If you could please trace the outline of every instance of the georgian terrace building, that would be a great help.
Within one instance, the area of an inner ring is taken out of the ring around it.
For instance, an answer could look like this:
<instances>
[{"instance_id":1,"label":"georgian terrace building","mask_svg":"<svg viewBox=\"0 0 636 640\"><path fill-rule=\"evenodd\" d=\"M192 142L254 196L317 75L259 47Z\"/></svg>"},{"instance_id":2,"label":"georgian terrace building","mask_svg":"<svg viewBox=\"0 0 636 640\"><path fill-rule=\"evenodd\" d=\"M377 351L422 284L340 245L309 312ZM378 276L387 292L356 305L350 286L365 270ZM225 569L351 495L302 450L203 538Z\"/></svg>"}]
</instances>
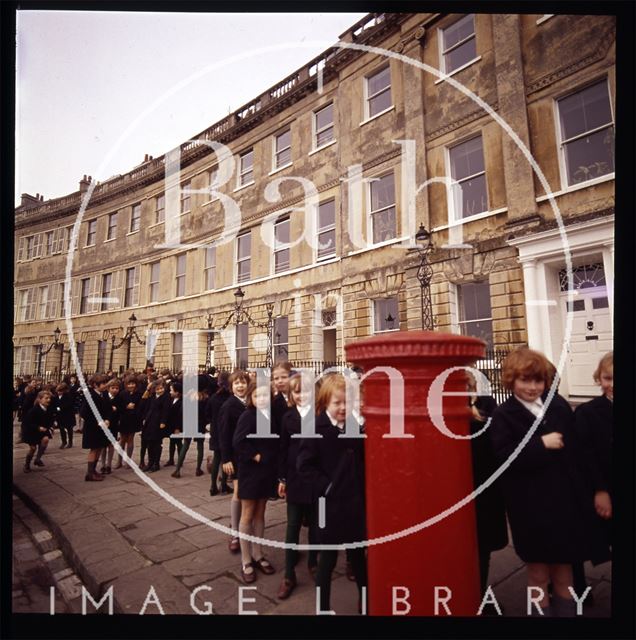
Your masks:
<instances>
[{"instance_id":1,"label":"georgian terrace building","mask_svg":"<svg viewBox=\"0 0 636 640\"><path fill-rule=\"evenodd\" d=\"M558 362L570 320L571 334L560 392L571 397L595 394L591 373L600 355L612 347L614 172L615 23L610 16L407 14L371 14L340 36L340 45L331 48L234 113L159 158L147 157L129 172L97 184L85 175L75 193L49 200L24 194L16 211L14 367L16 374L72 369L65 316L65 269L74 225L84 204L73 254L69 301L78 356L86 372L146 364L181 368L185 348L196 349L198 362L224 367L264 361L269 311L274 359L335 361L344 358L345 343L374 333L421 328L419 258L413 237L421 224L432 233L432 303L436 329L480 336L495 349L528 344ZM461 90L425 68L440 69L483 101L500 120ZM118 348L134 312L139 338ZM547 186L507 131L508 126L529 150ZM573 263L571 281L557 218L561 217ZM251 320L233 315L239 285L245 295L241 301ZM211 141L224 144L231 156L212 150ZM61 347L49 348L59 325ZM363 47L386 49L387 56Z\"/></svg>"}]
</instances>

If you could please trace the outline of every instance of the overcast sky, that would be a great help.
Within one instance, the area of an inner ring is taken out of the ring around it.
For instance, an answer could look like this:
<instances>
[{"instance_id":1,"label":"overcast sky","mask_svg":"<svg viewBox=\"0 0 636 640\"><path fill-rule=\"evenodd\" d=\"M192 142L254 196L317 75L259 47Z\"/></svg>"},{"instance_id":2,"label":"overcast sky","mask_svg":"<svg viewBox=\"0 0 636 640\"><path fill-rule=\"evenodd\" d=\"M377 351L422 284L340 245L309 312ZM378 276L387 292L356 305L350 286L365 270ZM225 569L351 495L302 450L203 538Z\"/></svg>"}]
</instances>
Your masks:
<instances>
[{"instance_id":1,"label":"overcast sky","mask_svg":"<svg viewBox=\"0 0 636 640\"><path fill-rule=\"evenodd\" d=\"M366 14L356 13L292 14L152 13L68 11L19 11L17 19L16 138L16 205L21 193L43 194L45 200L75 192L84 173L98 181L128 171L141 162L147 153L157 157L215 123L297 69L338 40L338 36ZM134 129L121 138L137 119ZM279 50L266 50L277 45Z\"/></svg>"}]
</instances>

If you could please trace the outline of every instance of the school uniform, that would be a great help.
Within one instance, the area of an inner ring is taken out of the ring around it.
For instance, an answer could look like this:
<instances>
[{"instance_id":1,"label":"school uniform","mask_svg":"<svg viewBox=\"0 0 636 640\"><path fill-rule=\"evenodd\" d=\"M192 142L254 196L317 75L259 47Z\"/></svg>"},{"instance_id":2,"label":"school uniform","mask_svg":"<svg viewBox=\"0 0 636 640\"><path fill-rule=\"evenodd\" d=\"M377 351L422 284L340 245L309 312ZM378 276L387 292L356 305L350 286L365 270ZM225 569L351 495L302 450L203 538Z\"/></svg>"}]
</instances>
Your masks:
<instances>
[{"instance_id":1,"label":"school uniform","mask_svg":"<svg viewBox=\"0 0 636 640\"><path fill-rule=\"evenodd\" d=\"M59 429L63 447L72 447L73 441L73 428L75 425L75 415L73 403L73 399L68 392L53 396L51 405L57 425Z\"/></svg>"},{"instance_id":2,"label":"school uniform","mask_svg":"<svg viewBox=\"0 0 636 640\"><path fill-rule=\"evenodd\" d=\"M210 425L209 449L213 452L213 457L211 473L211 481L210 492L214 495L219 491L216 483L221 463L220 442L220 428L218 419L221 408L225 401L231 397L231 392L226 389L221 389L206 401L205 410L207 421ZM227 481L227 475L222 471L221 483L223 491L228 492Z\"/></svg>"},{"instance_id":3,"label":"school uniform","mask_svg":"<svg viewBox=\"0 0 636 640\"><path fill-rule=\"evenodd\" d=\"M29 410L26 414L23 423L23 442L32 445L39 445L42 439L46 436L51 437L52 433L54 418L54 413L51 407L47 409L36 402ZM41 431L39 427L44 427L47 431Z\"/></svg>"},{"instance_id":4,"label":"school uniform","mask_svg":"<svg viewBox=\"0 0 636 640\"><path fill-rule=\"evenodd\" d=\"M163 437L169 438L169 461L165 464L170 465L174 464L175 451L178 454L183 443L183 438L172 438L173 433L183 433L183 401L181 396L177 398L170 398L170 402L166 404L166 413L163 420L167 427L164 430Z\"/></svg>"},{"instance_id":5,"label":"school uniform","mask_svg":"<svg viewBox=\"0 0 636 640\"><path fill-rule=\"evenodd\" d=\"M593 499L583 482L577 464L580 451L574 431L573 413L568 404L561 396L555 394L534 434L500 478L515 550L525 563L571 563L601 557L607 553L594 517ZM507 461L533 424L540 409L540 400L531 406L512 396L495 410L489 433L498 465ZM560 449L546 449L541 437L552 432L560 432L563 437L564 447Z\"/></svg>"},{"instance_id":6,"label":"school uniform","mask_svg":"<svg viewBox=\"0 0 636 640\"><path fill-rule=\"evenodd\" d=\"M200 434L205 434L207 421L206 408L207 398L197 400L198 405L197 416L198 423L197 426L197 432ZM188 451L192 443L193 438L183 438L177 461L176 472L180 471ZM196 475L202 475L201 466L203 461L204 445L204 438L196 438L197 450L197 454Z\"/></svg>"},{"instance_id":7,"label":"school uniform","mask_svg":"<svg viewBox=\"0 0 636 640\"><path fill-rule=\"evenodd\" d=\"M346 423L338 424L324 411L316 418L315 431L322 438L307 438L302 440L297 457L297 471L312 486L312 496L315 502L316 520L319 524L315 531L318 544L343 544L366 540L364 444L362 438L343 437ZM316 575L316 584L320 589L320 605L322 610L329 609L331 582L331 576L337 560L337 550L321 550ZM348 558L351 563L359 591L367 584L366 560L363 547L349 550ZM325 500L325 517L322 523L318 517L321 498Z\"/></svg>"},{"instance_id":8,"label":"school uniform","mask_svg":"<svg viewBox=\"0 0 636 640\"><path fill-rule=\"evenodd\" d=\"M149 463L149 467L154 470L158 470L162 449L162 439L164 436L164 429L161 428L165 415L167 403L171 401L169 394L165 392L159 396L155 395L148 399L144 416L142 432L143 437L148 447Z\"/></svg>"},{"instance_id":9,"label":"school uniform","mask_svg":"<svg viewBox=\"0 0 636 640\"><path fill-rule=\"evenodd\" d=\"M294 436L301 433L303 425L308 423L314 416L311 405L306 407L292 407L283 416L281 425L278 475L280 482L285 483L287 510L287 520L286 543L297 543L299 539L299 534L303 521L307 523L310 544L315 544L315 517L312 487L310 483L299 474L296 466L298 453L302 439ZM295 549L285 548L285 579L295 580L295 573L294 568L299 554ZM315 566L317 562L317 551L311 549L308 554L308 566Z\"/></svg>"},{"instance_id":10,"label":"school uniform","mask_svg":"<svg viewBox=\"0 0 636 640\"><path fill-rule=\"evenodd\" d=\"M284 416L290 409L287 399L283 393L277 393L272 399L271 405L272 417L272 433L281 434L282 420Z\"/></svg>"},{"instance_id":11,"label":"school uniform","mask_svg":"<svg viewBox=\"0 0 636 640\"><path fill-rule=\"evenodd\" d=\"M490 552L504 548L508 543L508 535L504 501L499 478L475 498L476 523L480 566L482 593L487 586ZM480 486L489 479L499 466L495 457L489 436L486 432L471 440L474 489ZM487 420L491 418L497 406L496 401L490 396L477 396L473 404L485 420L483 422L474 418L470 422L470 434L474 435L484 428Z\"/></svg>"},{"instance_id":12,"label":"school uniform","mask_svg":"<svg viewBox=\"0 0 636 640\"><path fill-rule=\"evenodd\" d=\"M264 419L267 423L269 432L269 424L271 420L269 414L261 411L259 417L257 408L249 407L240 416L233 436L232 443L235 458L238 464L238 473L240 480L238 495L239 499L267 499L272 495L277 483L279 437L247 437L251 434L257 434L257 419ZM254 458L259 453L261 457L257 463Z\"/></svg>"},{"instance_id":13,"label":"school uniform","mask_svg":"<svg viewBox=\"0 0 636 640\"><path fill-rule=\"evenodd\" d=\"M219 440L222 465L232 461L235 472L234 476L238 479L238 469L233 448L233 436L240 417L246 407L244 402L235 395L231 395L222 406L219 412L218 422L219 428Z\"/></svg>"},{"instance_id":14,"label":"school uniform","mask_svg":"<svg viewBox=\"0 0 636 640\"><path fill-rule=\"evenodd\" d=\"M102 395L108 401L111 406L111 413L109 429L116 441L119 432L121 419L124 410L123 403L123 399L120 392L115 395L111 395L107 389Z\"/></svg>"},{"instance_id":15,"label":"school uniform","mask_svg":"<svg viewBox=\"0 0 636 640\"><path fill-rule=\"evenodd\" d=\"M101 449L105 447L109 444L108 438L103 431L88 402L84 402L81 409L80 414L84 421L84 425L82 435L82 447L85 449ZM111 413L111 404L103 395L90 388L90 395L98 411L99 419L105 421L110 419Z\"/></svg>"},{"instance_id":16,"label":"school uniform","mask_svg":"<svg viewBox=\"0 0 636 640\"><path fill-rule=\"evenodd\" d=\"M122 391L119 395L121 398L121 403L122 407L119 424L119 433L126 434L134 433L141 430L142 402L142 391L135 391L131 393L127 391ZM128 404L133 404L134 408L128 408Z\"/></svg>"}]
</instances>

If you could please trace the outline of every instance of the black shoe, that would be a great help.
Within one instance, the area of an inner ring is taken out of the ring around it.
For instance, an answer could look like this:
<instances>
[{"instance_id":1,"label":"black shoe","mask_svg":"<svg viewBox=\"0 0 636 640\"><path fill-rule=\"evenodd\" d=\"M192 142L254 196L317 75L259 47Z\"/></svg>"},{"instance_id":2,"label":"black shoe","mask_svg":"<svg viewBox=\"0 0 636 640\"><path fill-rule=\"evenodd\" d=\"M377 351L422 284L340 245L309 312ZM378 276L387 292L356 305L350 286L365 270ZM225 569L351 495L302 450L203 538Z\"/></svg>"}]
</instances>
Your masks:
<instances>
[{"instance_id":1,"label":"black shoe","mask_svg":"<svg viewBox=\"0 0 636 640\"><path fill-rule=\"evenodd\" d=\"M215 488L210 489L210 496L215 496L219 494L219 491L217 487L213 487Z\"/></svg>"},{"instance_id":2,"label":"black shoe","mask_svg":"<svg viewBox=\"0 0 636 640\"><path fill-rule=\"evenodd\" d=\"M67 446L67 444L66 443L62 443L59 448L62 449L66 448Z\"/></svg>"},{"instance_id":3,"label":"black shoe","mask_svg":"<svg viewBox=\"0 0 636 640\"><path fill-rule=\"evenodd\" d=\"M34 466L43 467L45 466L42 460L37 460L37 459L33 462Z\"/></svg>"},{"instance_id":4,"label":"black shoe","mask_svg":"<svg viewBox=\"0 0 636 640\"><path fill-rule=\"evenodd\" d=\"M231 488L226 484L221 486L221 490L220 493L224 495L227 494L232 494L233 492L232 488Z\"/></svg>"},{"instance_id":5,"label":"black shoe","mask_svg":"<svg viewBox=\"0 0 636 640\"><path fill-rule=\"evenodd\" d=\"M170 466L174 466L174 464L175 464L173 460L168 460L163 466L165 467Z\"/></svg>"},{"instance_id":6,"label":"black shoe","mask_svg":"<svg viewBox=\"0 0 636 640\"><path fill-rule=\"evenodd\" d=\"M195 472L195 475L197 476L201 476L205 473L199 468L197 468Z\"/></svg>"},{"instance_id":7,"label":"black shoe","mask_svg":"<svg viewBox=\"0 0 636 640\"><path fill-rule=\"evenodd\" d=\"M32 471L30 467L30 466L25 464L23 468L23 471L26 473L30 473Z\"/></svg>"}]
</instances>

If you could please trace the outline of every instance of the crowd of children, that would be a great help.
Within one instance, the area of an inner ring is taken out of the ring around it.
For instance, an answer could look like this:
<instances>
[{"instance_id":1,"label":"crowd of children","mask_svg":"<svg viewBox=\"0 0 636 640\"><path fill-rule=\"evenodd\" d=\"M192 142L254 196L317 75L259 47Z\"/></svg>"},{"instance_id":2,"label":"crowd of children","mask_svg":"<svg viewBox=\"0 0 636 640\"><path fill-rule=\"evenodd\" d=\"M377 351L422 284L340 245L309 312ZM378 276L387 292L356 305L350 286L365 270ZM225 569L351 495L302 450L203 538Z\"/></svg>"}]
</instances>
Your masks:
<instances>
[{"instance_id":1,"label":"crowd of children","mask_svg":"<svg viewBox=\"0 0 636 640\"><path fill-rule=\"evenodd\" d=\"M86 481L99 481L112 472L114 449L102 427L103 423L132 460L135 434L141 432L140 468L148 472L159 472L163 438L183 433L183 402L198 402L198 433L209 433L210 496L231 493L229 521L236 534L229 539L229 552L239 554L242 580L249 584L256 580L258 571L270 575L277 571L266 556L263 543L268 501L278 497L286 500L287 525L284 542L298 545L304 525L309 544L337 545L365 540L365 484L364 439L342 438L348 418L364 429L363 406L347 406L346 377L342 374L327 374L316 384L312 377L293 372L288 362L274 366L271 384L257 386L254 374L240 370L199 377L197 392L184 398L182 382L167 371L128 372L121 378L96 374L89 381L90 402L82 396L76 377L45 388L36 378L16 385L16 415L22 419L22 440L29 448L23 471L39 465L57 426L62 448L73 447L73 426L82 428L82 447L88 450ZM613 383L613 354L604 356L593 376L603 394L575 410L557 393L546 403L557 370L542 354L523 347L510 353L503 364L502 379L511 396L498 407L492 398L476 395L475 380L468 378L471 432L476 434L491 419L487 435L473 439L473 478L477 487L502 464L509 465L499 479L475 501L482 591L486 589L490 553L507 545L506 514L516 554L526 563L528 586L542 589L541 615L574 616L575 606L570 586L579 598L586 587L581 563L606 561L610 554L612 507L611 462ZM312 550L307 555L308 574L320 590L319 602L322 612L330 609L330 584L337 557L336 549ZM361 611L367 580L365 549L347 550L347 576L358 584ZM285 566L277 597L286 600L296 588L298 552L289 547L285 553ZM172 438L166 467L177 464L172 476L179 479L192 438ZM197 438L196 476L203 474L204 439ZM533 433L521 451L516 449L532 428ZM114 469L128 465L120 455ZM97 420L91 404L97 409L102 421Z\"/></svg>"}]
</instances>

